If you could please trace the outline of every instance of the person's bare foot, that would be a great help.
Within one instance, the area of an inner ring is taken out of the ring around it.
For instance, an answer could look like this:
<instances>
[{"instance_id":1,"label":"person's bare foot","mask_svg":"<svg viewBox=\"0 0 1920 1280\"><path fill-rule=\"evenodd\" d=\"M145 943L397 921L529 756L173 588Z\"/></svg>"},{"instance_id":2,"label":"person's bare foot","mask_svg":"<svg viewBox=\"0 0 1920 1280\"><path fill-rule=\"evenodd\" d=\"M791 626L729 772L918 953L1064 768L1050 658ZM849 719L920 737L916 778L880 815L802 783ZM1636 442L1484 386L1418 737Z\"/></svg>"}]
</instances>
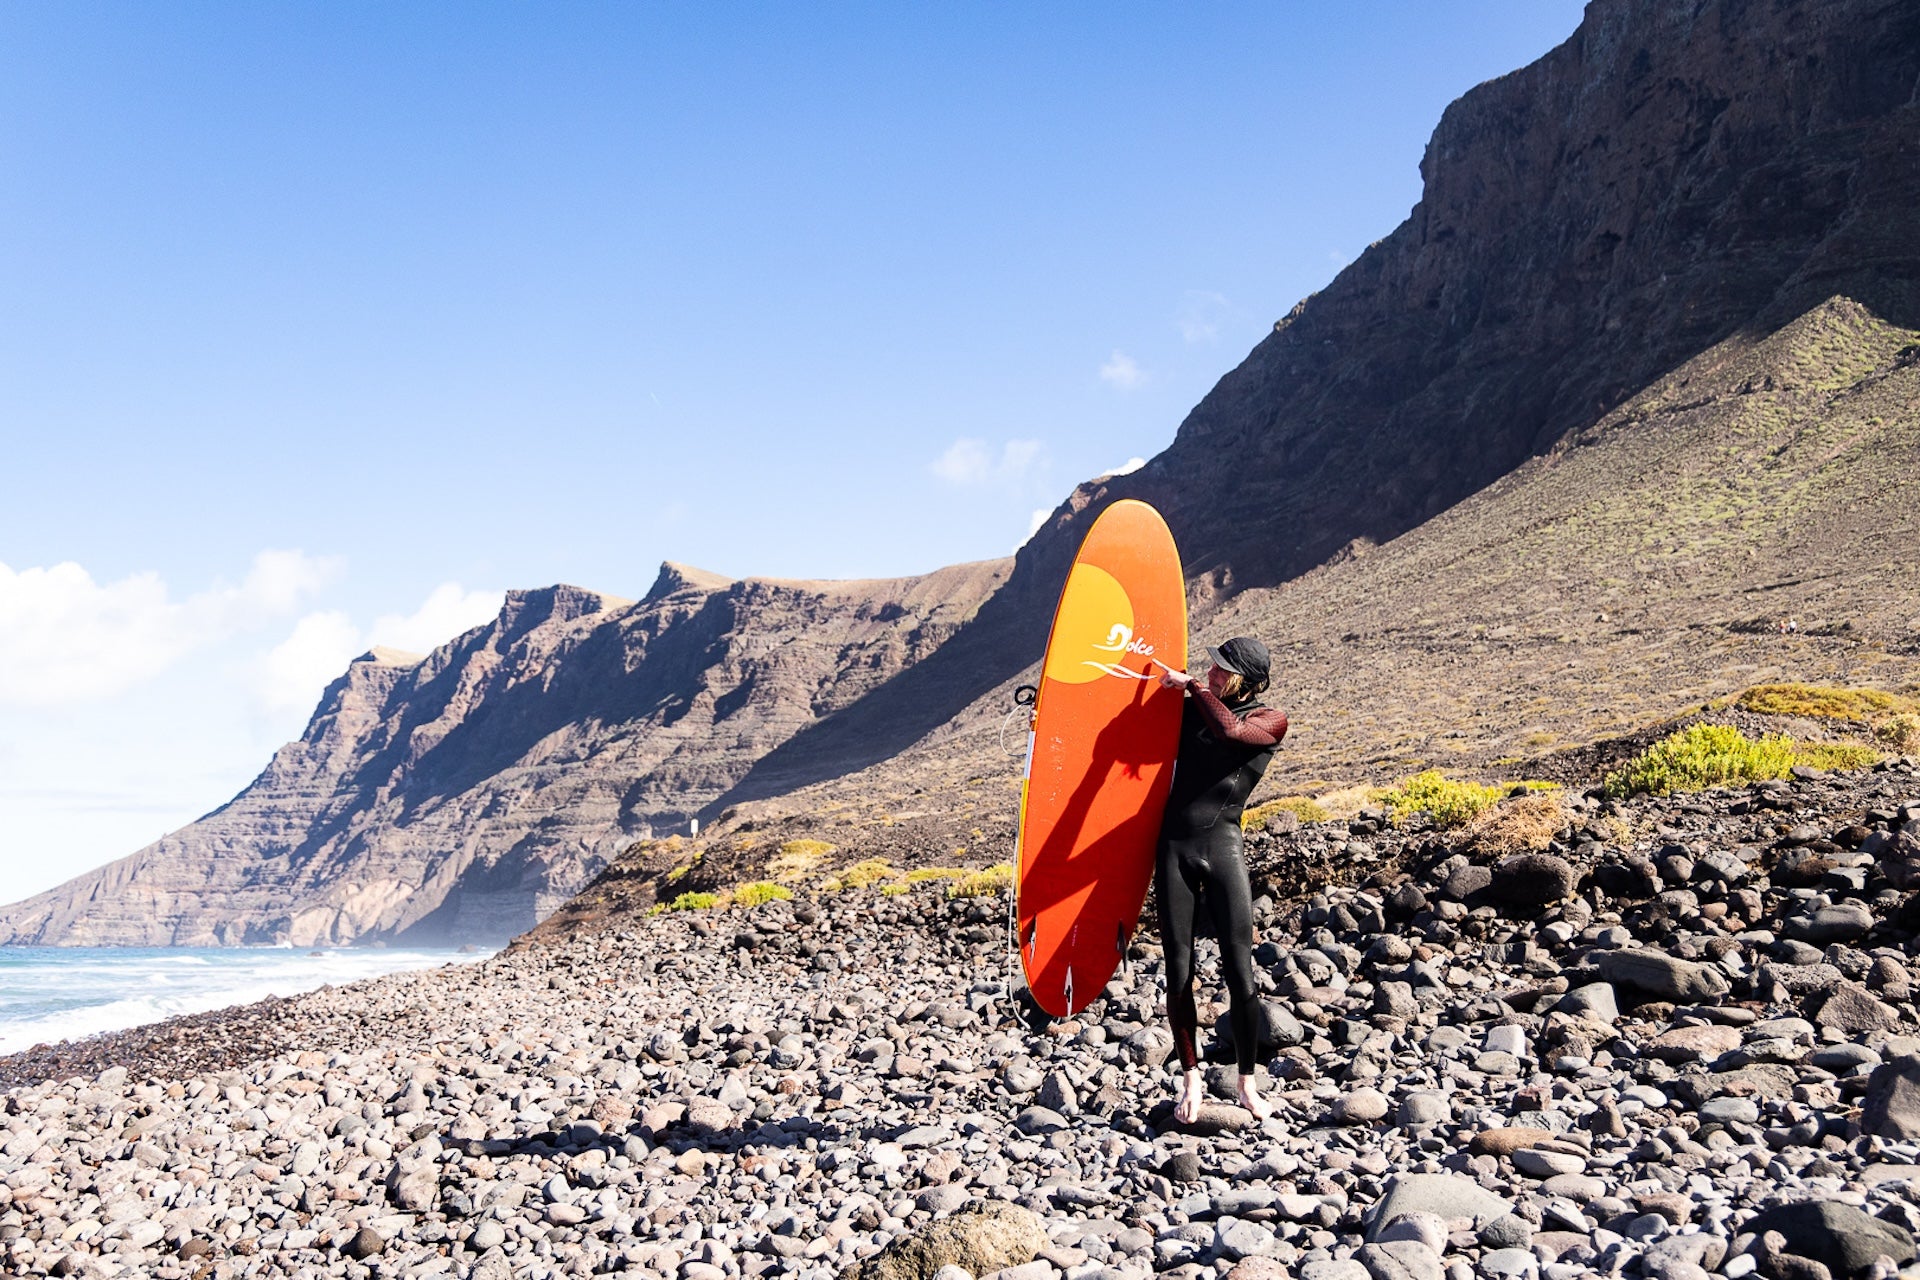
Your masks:
<instances>
[{"instance_id":1,"label":"person's bare foot","mask_svg":"<svg viewBox=\"0 0 1920 1280\"><path fill-rule=\"evenodd\" d=\"M1274 1114L1274 1107L1272 1103L1264 1099L1259 1093L1252 1074L1244 1073L1239 1076L1239 1103L1258 1120L1263 1120Z\"/></svg>"},{"instance_id":2,"label":"person's bare foot","mask_svg":"<svg viewBox=\"0 0 1920 1280\"><path fill-rule=\"evenodd\" d=\"M1185 1074L1176 1102L1174 1116L1179 1123L1191 1124L1198 1118L1204 1096L1204 1085L1201 1073L1197 1070L1189 1070Z\"/></svg>"}]
</instances>

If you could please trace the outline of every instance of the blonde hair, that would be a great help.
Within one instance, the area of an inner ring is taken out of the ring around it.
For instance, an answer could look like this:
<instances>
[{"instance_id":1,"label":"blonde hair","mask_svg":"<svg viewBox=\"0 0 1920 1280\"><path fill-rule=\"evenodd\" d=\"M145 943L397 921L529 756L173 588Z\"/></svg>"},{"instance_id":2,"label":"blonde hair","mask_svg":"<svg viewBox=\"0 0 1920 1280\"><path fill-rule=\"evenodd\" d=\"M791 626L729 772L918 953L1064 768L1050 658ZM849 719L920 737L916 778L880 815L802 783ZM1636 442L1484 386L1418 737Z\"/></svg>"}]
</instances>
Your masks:
<instances>
[{"instance_id":1,"label":"blonde hair","mask_svg":"<svg viewBox=\"0 0 1920 1280\"><path fill-rule=\"evenodd\" d=\"M1245 677L1237 673L1229 673L1220 695L1222 702L1232 703L1250 695L1249 684Z\"/></svg>"}]
</instances>

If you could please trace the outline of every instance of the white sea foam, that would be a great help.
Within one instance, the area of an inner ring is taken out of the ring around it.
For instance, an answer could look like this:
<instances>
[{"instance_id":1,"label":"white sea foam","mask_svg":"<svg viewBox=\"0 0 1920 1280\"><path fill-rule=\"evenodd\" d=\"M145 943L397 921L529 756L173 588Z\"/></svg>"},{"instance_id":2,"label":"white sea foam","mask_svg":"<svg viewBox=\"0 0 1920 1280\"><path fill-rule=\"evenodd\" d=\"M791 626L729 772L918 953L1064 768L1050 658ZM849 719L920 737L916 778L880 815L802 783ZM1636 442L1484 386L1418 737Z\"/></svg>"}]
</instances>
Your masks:
<instances>
[{"instance_id":1,"label":"white sea foam","mask_svg":"<svg viewBox=\"0 0 1920 1280\"><path fill-rule=\"evenodd\" d=\"M269 948L214 949L191 951L143 949L0 948L0 1054L150 1023L181 1014L198 1013L398 971L482 959L487 953L457 954L451 951L355 948L314 952Z\"/></svg>"}]
</instances>

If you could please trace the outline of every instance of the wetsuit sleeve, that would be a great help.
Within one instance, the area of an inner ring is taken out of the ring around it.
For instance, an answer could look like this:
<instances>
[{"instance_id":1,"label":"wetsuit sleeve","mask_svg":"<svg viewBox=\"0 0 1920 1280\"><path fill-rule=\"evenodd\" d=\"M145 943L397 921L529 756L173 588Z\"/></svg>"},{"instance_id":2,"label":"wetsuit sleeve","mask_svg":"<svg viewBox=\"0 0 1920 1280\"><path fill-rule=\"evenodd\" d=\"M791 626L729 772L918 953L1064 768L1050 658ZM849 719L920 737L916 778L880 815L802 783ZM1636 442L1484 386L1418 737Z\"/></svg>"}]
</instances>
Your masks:
<instances>
[{"instance_id":1,"label":"wetsuit sleeve","mask_svg":"<svg viewBox=\"0 0 1920 1280\"><path fill-rule=\"evenodd\" d=\"M1289 721L1283 712L1267 708L1256 710L1243 719L1235 714L1209 690L1194 684L1191 688L1193 702L1216 735L1225 740L1252 747L1267 747L1278 743L1286 733Z\"/></svg>"}]
</instances>

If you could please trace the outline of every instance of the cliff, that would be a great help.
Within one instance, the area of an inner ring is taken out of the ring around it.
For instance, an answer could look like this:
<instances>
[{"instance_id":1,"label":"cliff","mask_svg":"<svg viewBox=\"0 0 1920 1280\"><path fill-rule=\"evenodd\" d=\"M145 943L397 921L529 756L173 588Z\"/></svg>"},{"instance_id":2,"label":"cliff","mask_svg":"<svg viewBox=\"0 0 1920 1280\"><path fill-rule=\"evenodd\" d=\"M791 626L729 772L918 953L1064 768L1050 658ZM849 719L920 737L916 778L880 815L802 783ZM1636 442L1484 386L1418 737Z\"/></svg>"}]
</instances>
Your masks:
<instances>
[{"instance_id":1,"label":"cliff","mask_svg":"<svg viewBox=\"0 0 1920 1280\"><path fill-rule=\"evenodd\" d=\"M858 582L735 581L669 564L639 603L565 586L510 593L498 618L421 659L376 649L329 686L301 739L281 749L258 778L227 805L135 854L0 912L0 942L87 945L500 941L522 931L580 887L632 838L687 828L690 817L739 778L750 761L812 720L855 699L938 647L1004 578L1005 562L986 562L910 579Z\"/></svg>"}]
</instances>

